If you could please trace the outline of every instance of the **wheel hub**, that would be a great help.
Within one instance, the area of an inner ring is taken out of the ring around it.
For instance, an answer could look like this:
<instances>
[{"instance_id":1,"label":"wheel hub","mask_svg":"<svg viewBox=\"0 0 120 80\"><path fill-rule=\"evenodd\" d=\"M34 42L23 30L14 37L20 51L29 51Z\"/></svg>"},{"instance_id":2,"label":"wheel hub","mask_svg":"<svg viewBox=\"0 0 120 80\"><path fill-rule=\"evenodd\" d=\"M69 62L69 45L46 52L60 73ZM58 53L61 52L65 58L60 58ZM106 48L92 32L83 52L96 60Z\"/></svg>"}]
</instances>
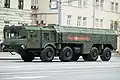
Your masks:
<instances>
[{"instance_id":1,"label":"wheel hub","mask_svg":"<svg viewBox=\"0 0 120 80\"><path fill-rule=\"evenodd\" d=\"M95 56L96 58L97 54L94 50L93 55L94 58Z\"/></svg>"},{"instance_id":2,"label":"wheel hub","mask_svg":"<svg viewBox=\"0 0 120 80\"><path fill-rule=\"evenodd\" d=\"M110 55L110 53L108 51L106 54L106 57L109 57Z\"/></svg>"},{"instance_id":3,"label":"wheel hub","mask_svg":"<svg viewBox=\"0 0 120 80\"><path fill-rule=\"evenodd\" d=\"M69 57L70 56L70 52L66 52L66 57Z\"/></svg>"},{"instance_id":4,"label":"wheel hub","mask_svg":"<svg viewBox=\"0 0 120 80\"><path fill-rule=\"evenodd\" d=\"M49 57L51 57L52 53L50 52L48 52L47 55Z\"/></svg>"}]
</instances>

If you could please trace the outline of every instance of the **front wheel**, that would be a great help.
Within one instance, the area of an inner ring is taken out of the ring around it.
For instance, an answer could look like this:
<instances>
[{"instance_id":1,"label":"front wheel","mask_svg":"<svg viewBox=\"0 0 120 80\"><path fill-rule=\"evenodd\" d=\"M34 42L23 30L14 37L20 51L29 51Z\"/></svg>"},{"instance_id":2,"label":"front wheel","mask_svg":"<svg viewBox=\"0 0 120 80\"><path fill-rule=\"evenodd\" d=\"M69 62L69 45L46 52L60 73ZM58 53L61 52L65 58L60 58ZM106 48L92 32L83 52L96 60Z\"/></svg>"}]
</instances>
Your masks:
<instances>
[{"instance_id":1,"label":"front wheel","mask_svg":"<svg viewBox=\"0 0 120 80\"><path fill-rule=\"evenodd\" d=\"M54 58L55 53L53 48L49 46L47 47L42 51L40 55L40 59L44 62L51 62Z\"/></svg>"},{"instance_id":2,"label":"front wheel","mask_svg":"<svg viewBox=\"0 0 120 80\"><path fill-rule=\"evenodd\" d=\"M25 51L21 51L21 55L20 53L22 60L24 60L24 62L32 62L32 59L33 61L35 57L33 53Z\"/></svg>"},{"instance_id":3,"label":"front wheel","mask_svg":"<svg viewBox=\"0 0 120 80\"><path fill-rule=\"evenodd\" d=\"M111 52L110 48L106 47L101 54L100 58L101 58L102 61L109 61L111 58Z\"/></svg>"}]
</instances>

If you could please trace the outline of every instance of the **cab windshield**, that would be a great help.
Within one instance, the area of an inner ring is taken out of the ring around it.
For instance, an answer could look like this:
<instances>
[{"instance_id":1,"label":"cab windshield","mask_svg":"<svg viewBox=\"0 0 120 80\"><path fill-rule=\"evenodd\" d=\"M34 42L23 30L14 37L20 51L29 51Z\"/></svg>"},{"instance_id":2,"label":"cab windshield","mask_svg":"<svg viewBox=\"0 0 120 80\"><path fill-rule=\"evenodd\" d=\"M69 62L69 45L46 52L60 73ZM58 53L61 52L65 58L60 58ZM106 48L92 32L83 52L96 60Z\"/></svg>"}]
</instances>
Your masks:
<instances>
[{"instance_id":1,"label":"cab windshield","mask_svg":"<svg viewBox=\"0 0 120 80\"><path fill-rule=\"evenodd\" d=\"M21 28L17 28L19 27L17 26L11 28L10 26L8 30L8 28L6 29L4 29L4 39L25 39L27 34L26 30Z\"/></svg>"}]
</instances>

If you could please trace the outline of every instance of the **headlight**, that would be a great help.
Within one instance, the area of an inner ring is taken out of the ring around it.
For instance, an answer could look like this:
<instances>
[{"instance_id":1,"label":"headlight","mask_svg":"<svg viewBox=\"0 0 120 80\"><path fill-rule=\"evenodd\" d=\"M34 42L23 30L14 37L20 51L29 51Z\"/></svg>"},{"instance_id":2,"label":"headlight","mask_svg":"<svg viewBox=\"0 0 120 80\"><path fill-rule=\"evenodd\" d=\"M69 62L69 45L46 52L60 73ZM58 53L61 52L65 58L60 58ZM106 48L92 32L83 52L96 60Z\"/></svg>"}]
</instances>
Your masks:
<instances>
[{"instance_id":1,"label":"headlight","mask_svg":"<svg viewBox=\"0 0 120 80\"><path fill-rule=\"evenodd\" d=\"M14 37L15 36L14 33L11 33L11 37Z\"/></svg>"},{"instance_id":2,"label":"headlight","mask_svg":"<svg viewBox=\"0 0 120 80\"><path fill-rule=\"evenodd\" d=\"M2 45L2 49L5 48L5 45Z\"/></svg>"},{"instance_id":3,"label":"headlight","mask_svg":"<svg viewBox=\"0 0 120 80\"><path fill-rule=\"evenodd\" d=\"M21 46L24 50L26 47L26 45L21 45Z\"/></svg>"}]
</instances>

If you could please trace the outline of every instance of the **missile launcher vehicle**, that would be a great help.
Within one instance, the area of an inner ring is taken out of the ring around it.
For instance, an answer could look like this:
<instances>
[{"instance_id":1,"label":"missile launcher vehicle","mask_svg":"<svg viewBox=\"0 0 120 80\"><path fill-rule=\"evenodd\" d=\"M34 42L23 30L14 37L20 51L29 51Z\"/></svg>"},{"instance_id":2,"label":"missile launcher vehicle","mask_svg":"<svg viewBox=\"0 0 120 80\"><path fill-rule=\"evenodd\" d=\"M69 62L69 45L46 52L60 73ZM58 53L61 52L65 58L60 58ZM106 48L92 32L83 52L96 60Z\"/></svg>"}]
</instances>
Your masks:
<instances>
[{"instance_id":1,"label":"missile launcher vehicle","mask_svg":"<svg viewBox=\"0 0 120 80\"><path fill-rule=\"evenodd\" d=\"M55 56L58 56L61 61L65 62L72 61L77 61L81 55L85 61L96 61L98 58L99 55L102 61L108 61L110 60L112 51L117 49L117 35L116 31L107 29L103 29L87 28L77 27L67 26L63 26L51 25L45 26L31 25L29 26L5 26L4 29L4 40L3 45L4 43L3 51L11 52L15 52L21 55L21 57L25 62L29 62L33 60L34 60L35 57L40 57L41 61L45 62L49 62L53 60Z\"/></svg>"}]
</instances>

